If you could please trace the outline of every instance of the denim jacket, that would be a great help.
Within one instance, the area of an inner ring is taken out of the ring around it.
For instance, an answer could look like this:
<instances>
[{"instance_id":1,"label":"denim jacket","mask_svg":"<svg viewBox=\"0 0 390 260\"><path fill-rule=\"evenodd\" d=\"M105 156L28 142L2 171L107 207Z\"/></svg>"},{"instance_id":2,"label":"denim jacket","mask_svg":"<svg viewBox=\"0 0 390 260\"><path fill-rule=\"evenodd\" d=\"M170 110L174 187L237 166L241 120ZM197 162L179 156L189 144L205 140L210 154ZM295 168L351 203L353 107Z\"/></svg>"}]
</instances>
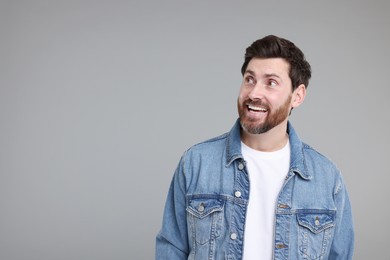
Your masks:
<instances>
[{"instance_id":1,"label":"denim jacket","mask_svg":"<svg viewBox=\"0 0 390 260\"><path fill-rule=\"evenodd\" d=\"M240 124L238 120L229 133L196 145L187 150L182 157L176 170L169 190L164 212L162 228L156 238L156 260L192 259L203 260L242 259L245 227L245 220L249 196L249 181L246 164L241 153ZM278 197L275 212L275 221L273 259L352 259L354 236L350 203L345 185L339 171L328 159L300 140L289 122L288 130L291 152L290 168Z\"/></svg>"}]
</instances>

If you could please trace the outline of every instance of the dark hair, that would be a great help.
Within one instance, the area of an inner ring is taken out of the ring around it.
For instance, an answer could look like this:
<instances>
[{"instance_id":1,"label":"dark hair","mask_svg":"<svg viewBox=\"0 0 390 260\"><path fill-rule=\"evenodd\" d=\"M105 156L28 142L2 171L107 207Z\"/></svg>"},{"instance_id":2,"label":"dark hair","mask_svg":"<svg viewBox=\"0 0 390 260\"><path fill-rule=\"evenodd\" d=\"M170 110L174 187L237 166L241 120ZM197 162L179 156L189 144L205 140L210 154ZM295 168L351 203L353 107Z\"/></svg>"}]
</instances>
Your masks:
<instances>
[{"instance_id":1,"label":"dark hair","mask_svg":"<svg viewBox=\"0 0 390 260\"><path fill-rule=\"evenodd\" d=\"M311 66L306 60L302 51L290 41L273 35L269 35L252 43L246 50L245 56L245 60L242 66L241 71L243 76L249 63L252 58L283 58L289 63L290 67L289 75L292 82L292 89L295 90L299 85L304 84L307 89L311 75Z\"/></svg>"}]
</instances>

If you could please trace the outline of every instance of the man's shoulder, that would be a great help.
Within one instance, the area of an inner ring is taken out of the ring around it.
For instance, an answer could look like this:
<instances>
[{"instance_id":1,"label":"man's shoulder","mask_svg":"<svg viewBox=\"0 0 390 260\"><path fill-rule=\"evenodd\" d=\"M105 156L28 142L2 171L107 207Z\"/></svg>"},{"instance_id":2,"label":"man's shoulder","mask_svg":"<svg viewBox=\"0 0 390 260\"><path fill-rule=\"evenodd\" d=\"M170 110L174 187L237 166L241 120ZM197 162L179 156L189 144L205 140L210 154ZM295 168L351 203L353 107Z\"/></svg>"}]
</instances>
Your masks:
<instances>
[{"instance_id":1,"label":"man's shoulder","mask_svg":"<svg viewBox=\"0 0 390 260\"><path fill-rule=\"evenodd\" d=\"M318 150L312 146L304 142L302 142L302 147L305 154L310 155L317 159L321 160L325 160L331 162L331 161L328 157Z\"/></svg>"},{"instance_id":2,"label":"man's shoulder","mask_svg":"<svg viewBox=\"0 0 390 260\"><path fill-rule=\"evenodd\" d=\"M306 163L309 165L312 164L325 167L338 171L337 167L333 161L328 157L314 148L310 145L306 143L302 143L302 147Z\"/></svg>"},{"instance_id":3,"label":"man's shoulder","mask_svg":"<svg viewBox=\"0 0 390 260\"><path fill-rule=\"evenodd\" d=\"M197 153L202 152L200 153L206 152L210 152L214 150L218 150L226 147L226 141L229 135L229 133L225 133L218 136L211 138L205 140L196 144L192 145L186 152L187 153Z\"/></svg>"}]
</instances>

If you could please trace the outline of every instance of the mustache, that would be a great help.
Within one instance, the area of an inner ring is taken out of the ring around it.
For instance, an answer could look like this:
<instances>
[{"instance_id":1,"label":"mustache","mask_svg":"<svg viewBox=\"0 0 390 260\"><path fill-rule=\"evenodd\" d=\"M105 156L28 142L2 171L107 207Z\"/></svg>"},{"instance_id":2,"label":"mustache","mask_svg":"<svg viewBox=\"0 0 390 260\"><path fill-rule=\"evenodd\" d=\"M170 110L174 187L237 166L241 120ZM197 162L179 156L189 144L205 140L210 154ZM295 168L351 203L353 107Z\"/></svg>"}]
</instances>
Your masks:
<instances>
[{"instance_id":1,"label":"mustache","mask_svg":"<svg viewBox=\"0 0 390 260\"><path fill-rule=\"evenodd\" d=\"M260 100L255 100L247 99L242 103L246 106L256 106L263 107L267 109L270 109L270 105L266 102L263 101L259 99Z\"/></svg>"}]
</instances>

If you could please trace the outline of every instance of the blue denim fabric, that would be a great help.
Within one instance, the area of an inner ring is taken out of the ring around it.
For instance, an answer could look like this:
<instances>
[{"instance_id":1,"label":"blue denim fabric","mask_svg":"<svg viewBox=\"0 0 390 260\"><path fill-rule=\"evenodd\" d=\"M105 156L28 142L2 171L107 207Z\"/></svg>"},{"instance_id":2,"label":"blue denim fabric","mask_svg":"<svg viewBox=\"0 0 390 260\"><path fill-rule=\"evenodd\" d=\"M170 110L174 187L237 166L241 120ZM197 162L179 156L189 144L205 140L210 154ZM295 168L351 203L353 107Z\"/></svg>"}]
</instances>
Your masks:
<instances>
[{"instance_id":1,"label":"blue denim fabric","mask_svg":"<svg viewBox=\"0 0 390 260\"><path fill-rule=\"evenodd\" d=\"M230 132L221 136L193 146L183 155L175 172L169 191L164 212L163 225L156 239L156 260L194 259L200 260L229 259L242 259L245 227L245 219L249 196L249 180L245 163L241 152L240 125L238 120ZM288 128L291 150L291 159L290 168L277 200L274 240L274 259L352 259L354 237L351 208L346 188L339 171L330 161L300 140L289 122Z\"/></svg>"}]
</instances>

